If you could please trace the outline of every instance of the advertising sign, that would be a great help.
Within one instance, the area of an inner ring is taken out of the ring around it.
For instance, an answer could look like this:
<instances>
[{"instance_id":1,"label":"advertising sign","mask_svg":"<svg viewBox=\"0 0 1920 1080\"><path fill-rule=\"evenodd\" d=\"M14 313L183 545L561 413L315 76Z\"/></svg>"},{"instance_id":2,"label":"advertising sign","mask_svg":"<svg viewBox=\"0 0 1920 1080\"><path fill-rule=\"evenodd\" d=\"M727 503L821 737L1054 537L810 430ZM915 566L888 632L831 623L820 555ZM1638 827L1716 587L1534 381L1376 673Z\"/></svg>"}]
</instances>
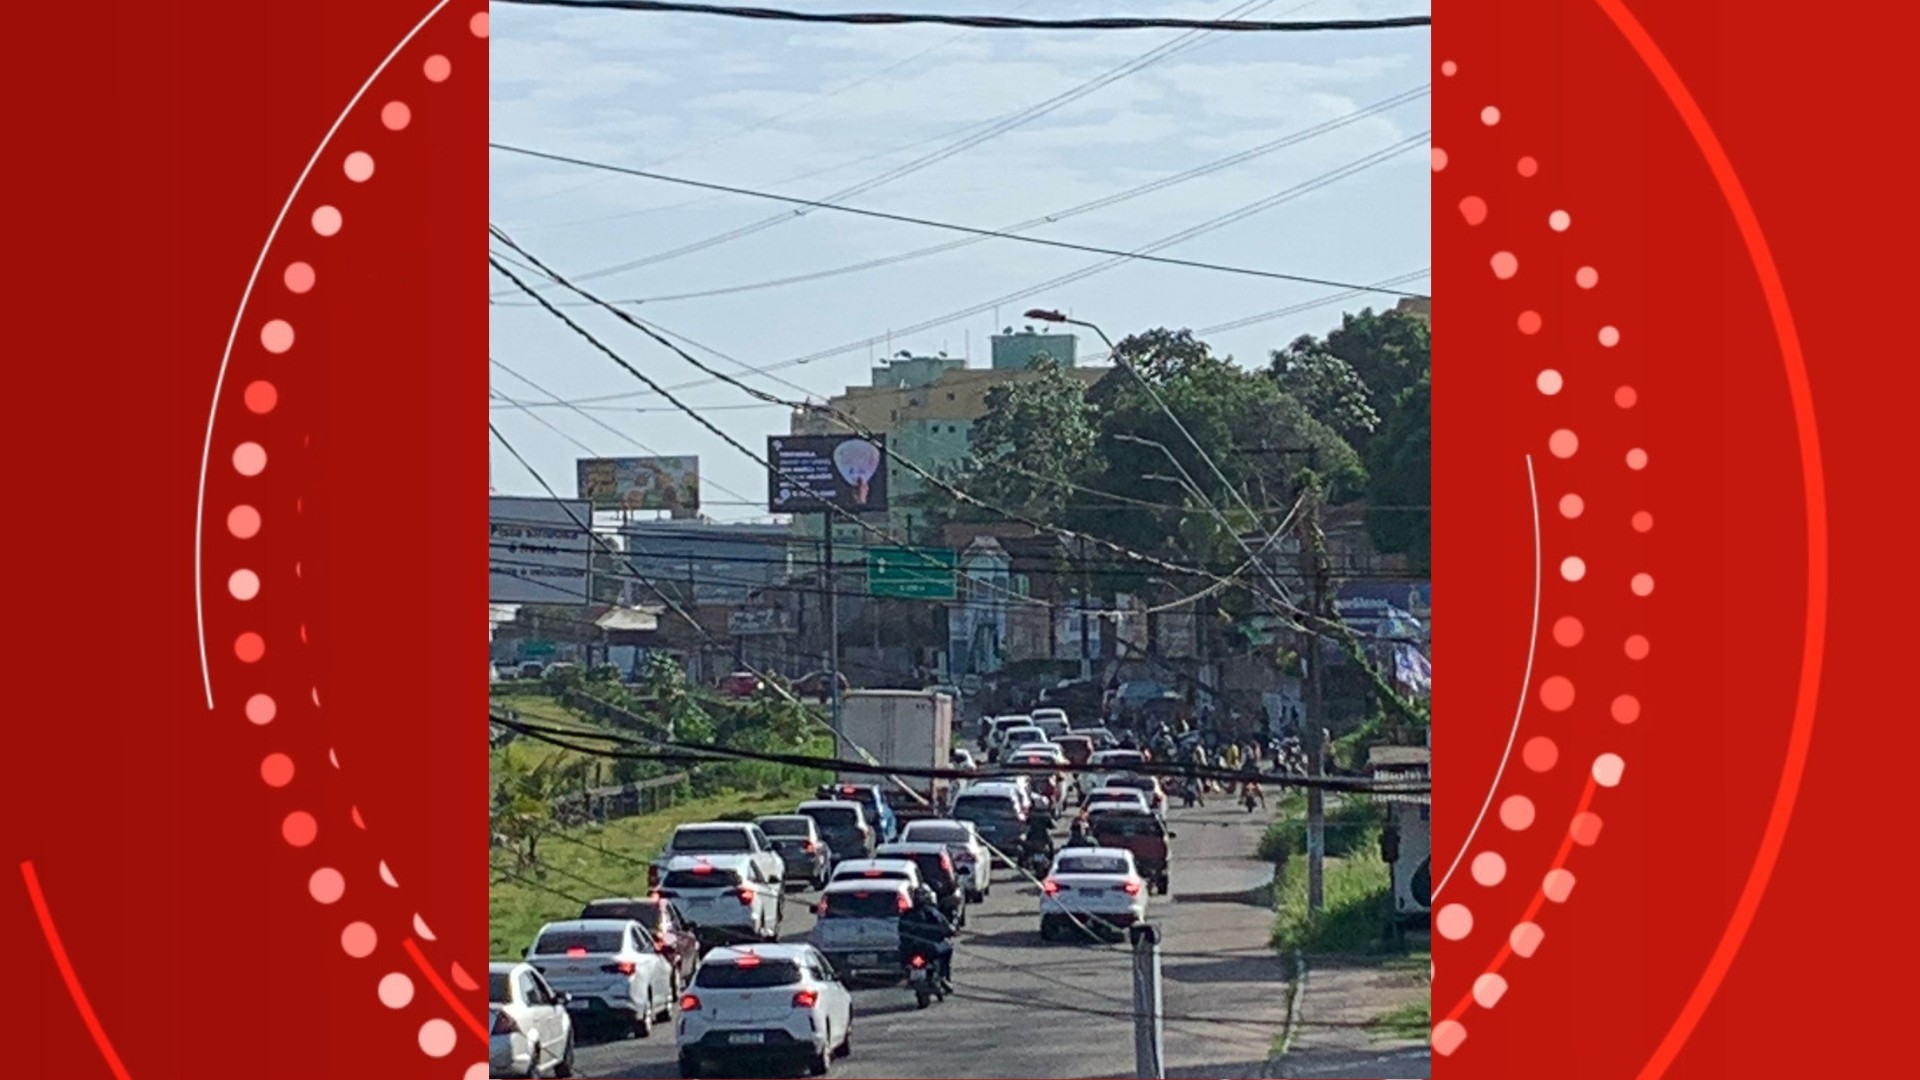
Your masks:
<instances>
[{"instance_id":1,"label":"advertising sign","mask_svg":"<svg viewBox=\"0 0 1920 1080\"><path fill-rule=\"evenodd\" d=\"M637 457L581 459L577 461L578 497L589 501L599 510L649 510L696 511L700 504L698 457Z\"/></svg>"},{"instance_id":2,"label":"advertising sign","mask_svg":"<svg viewBox=\"0 0 1920 1080\"><path fill-rule=\"evenodd\" d=\"M769 436L767 459L770 465L768 509L774 513L823 512L835 507L852 512L883 511L887 509L888 471L884 436L826 435Z\"/></svg>"},{"instance_id":3,"label":"advertising sign","mask_svg":"<svg viewBox=\"0 0 1920 1080\"><path fill-rule=\"evenodd\" d=\"M489 601L493 603L592 604L592 582L593 537L582 525L592 525L592 507L588 501L559 502L551 498L490 497Z\"/></svg>"},{"instance_id":4,"label":"advertising sign","mask_svg":"<svg viewBox=\"0 0 1920 1080\"><path fill-rule=\"evenodd\" d=\"M736 636L765 635L785 635L794 633L794 621L791 613L785 610L769 608L760 609L750 608L739 608L728 612L727 627L730 634Z\"/></svg>"}]
</instances>

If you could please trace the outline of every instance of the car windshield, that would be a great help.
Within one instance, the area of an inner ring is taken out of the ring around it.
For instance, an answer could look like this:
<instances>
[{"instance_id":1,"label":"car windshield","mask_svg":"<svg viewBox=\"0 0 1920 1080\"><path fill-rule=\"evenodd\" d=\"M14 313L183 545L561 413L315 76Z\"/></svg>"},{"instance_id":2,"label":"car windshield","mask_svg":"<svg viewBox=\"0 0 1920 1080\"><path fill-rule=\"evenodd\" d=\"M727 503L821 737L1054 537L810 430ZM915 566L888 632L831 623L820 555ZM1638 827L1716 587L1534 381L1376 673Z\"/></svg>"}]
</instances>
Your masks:
<instances>
[{"instance_id":1,"label":"car windshield","mask_svg":"<svg viewBox=\"0 0 1920 1080\"><path fill-rule=\"evenodd\" d=\"M738 828L680 828L674 835L671 848L678 852L711 853L745 853L752 850L746 830Z\"/></svg>"},{"instance_id":2,"label":"car windshield","mask_svg":"<svg viewBox=\"0 0 1920 1080\"><path fill-rule=\"evenodd\" d=\"M823 908L819 917L826 919L872 919L876 918L897 919L901 912L898 893L889 891L855 892L832 892L823 896L821 902Z\"/></svg>"},{"instance_id":3,"label":"car windshield","mask_svg":"<svg viewBox=\"0 0 1920 1080\"><path fill-rule=\"evenodd\" d=\"M696 869L678 870L667 873L662 880L662 888L674 890L727 889L738 887L741 883L740 872L730 869L713 868L704 870Z\"/></svg>"},{"instance_id":4,"label":"car windshield","mask_svg":"<svg viewBox=\"0 0 1920 1080\"><path fill-rule=\"evenodd\" d=\"M1061 858L1056 867L1056 872L1064 874L1126 874L1128 867L1125 859L1113 856L1066 856Z\"/></svg>"},{"instance_id":5,"label":"car windshield","mask_svg":"<svg viewBox=\"0 0 1920 1080\"><path fill-rule=\"evenodd\" d=\"M954 806L954 815L964 820L1004 820L1018 817L1018 810L1011 798L983 796L974 798L963 797L956 800Z\"/></svg>"},{"instance_id":6,"label":"car windshield","mask_svg":"<svg viewBox=\"0 0 1920 1080\"><path fill-rule=\"evenodd\" d=\"M631 920L637 922L650 931L657 928L660 917L659 904L653 901L620 901L591 904L585 907L580 915L580 919L612 919Z\"/></svg>"},{"instance_id":7,"label":"car windshield","mask_svg":"<svg viewBox=\"0 0 1920 1080\"><path fill-rule=\"evenodd\" d=\"M790 960L755 959L702 964L695 975L694 987L705 989L748 989L781 987L799 983L802 977L799 965Z\"/></svg>"},{"instance_id":8,"label":"car windshield","mask_svg":"<svg viewBox=\"0 0 1920 1080\"><path fill-rule=\"evenodd\" d=\"M852 829L862 823L862 817L858 807L850 806L816 807L809 808L803 812L816 821L823 829Z\"/></svg>"},{"instance_id":9,"label":"car windshield","mask_svg":"<svg viewBox=\"0 0 1920 1080\"><path fill-rule=\"evenodd\" d=\"M1097 828L1098 834L1125 837L1153 837L1164 838L1164 828L1157 820L1149 816L1138 814L1117 814L1103 815Z\"/></svg>"},{"instance_id":10,"label":"car windshield","mask_svg":"<svg viewBox=\"0 0 1920 1080\"><path fill-rule=\"evenodd\" d=\"M621 951L623 934L618 930L590 931L551 931L541 935L532 951L539 955L565 955L576 950L588 954L613 954Z\"/></svg>"},{"instance_id":11,"label":"car windshield","mask_svg":"<svg viewBox=\"0 0 1920 1080\"><path fill-rule=\"evenodd\" d=\"M507 1004L511 1002L510 977L507 973L496 972L490 973L489 986L489 1004Z\"/></svg>"},{"instance_id":12,"label":"car windshield","mask_svg":"<svg viewBox=\"0 0 1920 1080\"><path fill-rule=\"evenodd\" d=\"M806 838L811 834L811 825L809 819L788 817L763 819L758 824L769 837Z\"/></svg>"},{"instance_id":13,"label":"car windshield","mask_svg":"<svg viewBox=\"0 0 1920 1080\"><path fill-rule=\"evenodd\" d=\"M948 825L937 825L917 824L909 826L904 836L914 842L928 842L948 844L967 844L970 836L963 827Z\"/></svg>"}]
</instances>

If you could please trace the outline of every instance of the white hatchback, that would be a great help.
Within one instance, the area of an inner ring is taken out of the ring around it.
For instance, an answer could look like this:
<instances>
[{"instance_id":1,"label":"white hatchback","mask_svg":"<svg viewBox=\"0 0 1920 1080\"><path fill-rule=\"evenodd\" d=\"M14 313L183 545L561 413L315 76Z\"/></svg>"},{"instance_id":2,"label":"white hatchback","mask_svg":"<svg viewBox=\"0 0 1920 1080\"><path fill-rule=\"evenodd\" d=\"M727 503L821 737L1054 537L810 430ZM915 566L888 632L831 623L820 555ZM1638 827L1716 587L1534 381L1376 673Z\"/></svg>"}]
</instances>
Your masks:
<instances>
[{"instance_id":1,"label":"white hatchback","mask_svg":"<svg viewBox=\"0 0 1920 1080\"><path fill-rule=\"evenodd\" d=\"M1123 848L1071 848L1059 854L1042 886L1040 905L1042 939L1052 941L1068 928L1102 931L1131 926L1146 920L1148 884L1137 871L1131 852Z\"/></svg>"},{"instance_id":2,"label":"white hatchback","mask_svg":"<svg viewBox=\"0 0 1920 1080\"><path fill-rule=\"evenodd\" d=\"M528 954L527 962L539 972L551 988L567 995L566 1007L579 1024L599 1023L617 1025L642 1038L649 1036L656 1022L671 1020L674 996L672 965L655 950L651 932L632 920L591 919L551 923L542 928Z\"/></svg>"},{"instance_id":3,"label":"white hatchback","mask_svg":"<svg viewBox=\"0 0 1920 1080\"><path fill-rule=\"evenodd\" d=\"M671 902L704 945L773 941L778 937L782 920L782 882L767 877L759 861L748 855L678 856L667 862L656 893Z\"/></svg>"},{"instance_id":4,"label":"white hatchback","mask_svg":"<svg viewBox=\"0 0 1920 1080\"><path fill-rule=\"evenodd\" d=\"M554 991L530 964L498 961L489 965L490 1077L572 1077L574 1070L574 1034L571 1018L565 1007L566 995Z\"/></svg>"},{"instance_id":5,"label":"white hatchback","mask_svg":"<svg viewBox=\"0 0 1920 1080\"><path fill-rule=\"evenodd\" d=\"M832 1059L850 1053L851 995L822 954L807 944L717 948L705 958L681 1001L677 1038L680 1076L686 1077L747 1075L743 1069L727 1067L773 1060L805 1067L810 1076L826 1075Z\"/></svg>"}]
</instances>

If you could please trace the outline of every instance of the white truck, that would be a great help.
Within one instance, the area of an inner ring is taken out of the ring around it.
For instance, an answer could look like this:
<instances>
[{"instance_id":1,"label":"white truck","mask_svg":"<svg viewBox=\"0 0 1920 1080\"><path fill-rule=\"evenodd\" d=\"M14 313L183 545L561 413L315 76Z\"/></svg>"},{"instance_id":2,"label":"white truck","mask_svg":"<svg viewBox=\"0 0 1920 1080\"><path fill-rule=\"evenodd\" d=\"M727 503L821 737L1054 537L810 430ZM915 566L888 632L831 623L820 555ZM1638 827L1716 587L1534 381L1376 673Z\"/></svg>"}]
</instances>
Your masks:
<instances>
[{"instance_id":1,"label":"white truck","mask_svg":"<svg viewBox=\"0 0 1920 1080\"><path fill-rule=\"evenodd\" d=\"M854 690L842 695L841 728L845 740L857 746L882 766L919 769L943 769L951 766L951 742L955 702L950 695L934 690ZM900 820L939 816L939 808L946 806L951 781L901 775L899 783L882 774L846 772L837 779L843 784L879 785ZM865 755L842 742L841 757L864 762ZM902 782L930 802L924 803L900 789Z\"/></svg>"}]
</instances>

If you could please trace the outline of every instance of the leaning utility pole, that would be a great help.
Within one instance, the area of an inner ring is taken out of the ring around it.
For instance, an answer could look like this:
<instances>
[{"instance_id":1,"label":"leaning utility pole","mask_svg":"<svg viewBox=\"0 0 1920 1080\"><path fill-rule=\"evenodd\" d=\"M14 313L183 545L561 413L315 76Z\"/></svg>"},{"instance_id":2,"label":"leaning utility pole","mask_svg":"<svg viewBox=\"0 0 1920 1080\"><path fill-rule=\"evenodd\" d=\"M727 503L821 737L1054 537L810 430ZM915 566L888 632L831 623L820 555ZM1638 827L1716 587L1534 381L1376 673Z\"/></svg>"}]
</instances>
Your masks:
<instances>
[{"instance_id":1,"label":"leaning utility pole","mask_svg":"<svg viewBox=\"0 0 1920 1080\"><path fill-rule=\"evenodd\" d=\"M1307 793L1308 912L1319 913L1324 907L1325 816L1324 793L1320 783L1325 777L1325 734L1323 655L1319 625L1327 613L1328 572L1324 536L1320 526L1320 491L1312 488L1303 495L1300 517L1302 572L1308 586L1308 617L1301 639L1305 715L1304 747L1307 753L1310 782Z\"/></svg>"}]
</instances>

